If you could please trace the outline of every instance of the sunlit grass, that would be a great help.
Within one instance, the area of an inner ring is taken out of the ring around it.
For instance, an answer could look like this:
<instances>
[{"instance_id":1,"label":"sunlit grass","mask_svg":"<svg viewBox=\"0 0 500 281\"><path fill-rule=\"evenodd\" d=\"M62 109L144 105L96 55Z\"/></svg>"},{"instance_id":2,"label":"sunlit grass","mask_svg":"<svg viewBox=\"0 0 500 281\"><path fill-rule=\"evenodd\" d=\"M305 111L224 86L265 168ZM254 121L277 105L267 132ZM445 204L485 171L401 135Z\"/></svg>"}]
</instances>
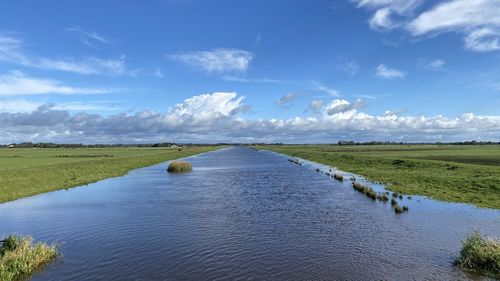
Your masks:
<instances>
[{"instance_id":1,"label":"sunlit grass","mask_svg":"<svg viewBox=\"0 0 500 281\"><path fill-rule=\"evenodd\" d=\"M484 236L479 231L475 230L467 236L462 242L462 248L458 257L455 262L458 266L467 271L482 273L494 278L500 280L500 240Z\"/></svg>"},{"instance_id":2,"label":"sunlit grass","mask_svg":"<svg viewBox=\"0 0 500 281\"><path fill-rule=\"evenodd\" d=\"M0 252L0 280L5 281L10 281L24 279L46 266L56 258L57 254L57 247L54 245L50 245L43 243L34 244L31 237L23 237L10 235L6 238L1 251Z\"/></svg>"}]
</instances>

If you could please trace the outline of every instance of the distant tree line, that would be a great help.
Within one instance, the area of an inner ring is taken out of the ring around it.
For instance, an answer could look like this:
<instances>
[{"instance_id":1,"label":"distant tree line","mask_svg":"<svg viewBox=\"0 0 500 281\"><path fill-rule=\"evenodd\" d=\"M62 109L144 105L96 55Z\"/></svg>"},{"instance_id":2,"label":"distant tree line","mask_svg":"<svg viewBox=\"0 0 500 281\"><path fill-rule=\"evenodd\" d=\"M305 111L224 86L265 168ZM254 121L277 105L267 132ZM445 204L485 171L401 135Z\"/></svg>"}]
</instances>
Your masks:
<instances>
[{"instance_id":1,"label":"distant tree line","mask_svg":"<svg viewBox=\"0 0 500 281\"><path fill-rule=\"evenodd\" d=\"M346 141L342 140L344 141L338 141L338 145L398 145L421 144L431 144L438 145L442 144L459 145L483 145L500 144L500 142L484 141L477 141L473 140L473 141L451 142L410 142L412 143L404 142L382 141L357 142L353 141Z\"/></svg>"},{"instance_id":2,"label":"distant tree line","mask_svg":"<svg viewBox=\"0 0 500 281\"><path fill-rule=\"evenodd\" d=\"M41 143L23 142L21 143L14 143L10 144L0 145L0 148L104 148L137 147L165 147L188 146L205 146L209 144L195 144L189 143L181 144L170 142L157 143L145 144L88 144L76 143L72 144L52 143ZM217 144L220 145L225 145L223 144Z\"/></svg>"}]
</instances>

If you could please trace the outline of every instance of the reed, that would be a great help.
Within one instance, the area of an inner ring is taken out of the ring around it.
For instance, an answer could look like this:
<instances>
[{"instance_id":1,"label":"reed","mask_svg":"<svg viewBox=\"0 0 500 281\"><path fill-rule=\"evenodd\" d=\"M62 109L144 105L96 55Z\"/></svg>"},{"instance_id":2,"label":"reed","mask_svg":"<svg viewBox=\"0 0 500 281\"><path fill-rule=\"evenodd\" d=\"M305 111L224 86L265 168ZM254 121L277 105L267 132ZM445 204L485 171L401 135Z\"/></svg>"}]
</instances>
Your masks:
<instances>
[{"instance_id":1,"label":"reed","mask_svg":"<svg viewBox=\"0 0 500 281\"><path fill-rule=\"evenodd\" d=\"M167 169L168 172L171 173L177 173L188 172L192 171L192 166L189 162L181 161L174 161L170 163Z\"/></svg>"}]
</instances>

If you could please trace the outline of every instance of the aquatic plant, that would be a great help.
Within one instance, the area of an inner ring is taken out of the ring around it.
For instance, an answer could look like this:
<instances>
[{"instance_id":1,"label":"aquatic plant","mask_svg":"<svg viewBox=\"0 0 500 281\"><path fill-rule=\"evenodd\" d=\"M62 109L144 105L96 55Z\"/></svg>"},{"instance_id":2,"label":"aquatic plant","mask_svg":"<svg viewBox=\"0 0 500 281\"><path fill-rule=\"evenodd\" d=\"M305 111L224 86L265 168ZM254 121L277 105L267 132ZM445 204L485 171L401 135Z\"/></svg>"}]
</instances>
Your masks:
<instances>
[{"instance_id":1,"label":"aquatic plant","mask_svg":"<svg viewBox=\"0 0 500 281\"><path fill-rule=\"evenodd\" d=\"M396 206L397 204L397 203L396 199L392 198L391 200L391 204L392 206Z\"/></svg>"},{"instance_id":2,"label":"aquatic plant","mask_svg":"<svg viewBox=\"0 0 500 281\"><path fill-rule=\"evenodd\" d=\"M44 267L54 260L57 255L57 247L54 245L50 245L43 243L33 244L32 237L21 237L12 235L5 238L0 254L0 280L4 281L23 280Z\"/></svg>"},{"instance_id":3,"label":"aquatic plant","mask_svg":"<svg viewBox=\"0 0 500 281\"><path fill-rule=\"evenodd\" d=\"M408 206L404 205L406 206L401 207L403 208L403 211L408 211L409 210Z\"/></svg>"},{"instance_id":4,"label":"aquatic plant","mask_svg":"<svg viewBox=\"0 0 500 281\"><path fill-rule=\"evenodd\" d=\"M373 200L376 200L377 196L377 194L372 188L368 187L365 191L365 195L368 197Z\"/></svg>"},{"instance_id":5,"label":"aquatic plant","mask_svg":"<svg viewBox=\"0 0 500 281\"><path fill-rule=\"evenodd\" d=\"M171 173L175 173L188 172L192 171L192 166L189 162L181 161L174 161L170 163L167 169L168 172Z\"/></svg>"},{"instance_id":6,"label":"aquatic plant","mask_svg":"<svg viewBox=\"0 0 500 281\"><path fill-rule=\"evenodd\" d=\"M366 186L358 182L353 182L352 186L353 186L354 189L360 192L363 192L364 193L367 188Z\"/></svg>"},{"instance_id":7,"label":"aquatic plant","mask_svg":"<svg viewBox=\"0 0 500 281\"><path fill-rule=\"evenodd\" d=\"M341 181L345 180L344 179L343 175L336 173L332 176L337 180Z\"/></svg>"},{"instance_id":8,"label":"aquatic plant","mask_svg":"<svg viewBox=\"0 0 500 281\"><path fill-rule=\"evenodd\" d=\"M377 195L377 199L383 202L387 202L389 199L389 198L386 193L382 193Z\"/></svg>"},{"instance_id":9,"label":"aquatic plant","mask_svg":"<svg viewBox=\"0 0 500 281\"><path fill-rule=\"evenodd\" d=\"M462 248L459 255L455 261L455 264L462 268L463 270L485 274L496 279L500 279L500 240L482 235L478 230L473 230L462 242Z\"/></svg>"},{"instance_id":10,"label":"aquatic plant","mask_svg":"<svg viewBox=\"0 0 500 281\"><path fill-rule=\"evenodd\" d=\"M398 213L403 213L403 208L400 206L396 204L394 208L395 212L395 213L400 214Z\"/></svg>"}]
</instances>

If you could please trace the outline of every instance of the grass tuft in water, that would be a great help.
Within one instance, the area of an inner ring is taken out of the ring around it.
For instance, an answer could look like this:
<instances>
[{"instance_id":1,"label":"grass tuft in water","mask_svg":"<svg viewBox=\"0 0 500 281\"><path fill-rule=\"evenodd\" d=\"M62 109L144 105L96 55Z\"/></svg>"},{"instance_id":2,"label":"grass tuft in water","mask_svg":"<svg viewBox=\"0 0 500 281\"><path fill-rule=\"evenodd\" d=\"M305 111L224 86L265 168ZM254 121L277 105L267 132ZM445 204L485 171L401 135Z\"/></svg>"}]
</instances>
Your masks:
<instances>
[{"instance_id":1,"label":"grass tuft in water","mask_svg":"<svg viewBox=\"0 0 500 281\"><path fill-rule=\"evenodd\" d=\"M386 193L380 193L382 194L378 194L377 197L378 200L383 202L387 202L389 199L389 198Z\"/></svg>"},{"instance_id":2,"label":"grass tuft in water","mask_svg":"<svg viewBox=\"0 0 500 281\"><path fill-rule=\"evenodd\" d=\"M188 172L192 171L192 166L189 162L181 161L174 161L170 163L167 169L168 172L173 173L177 173Z\"/></svg>"},{"instance_id":3,"label":"grass tuft in water","mask_svg":"<svg viewBox=\"0 0 500 281\"><path fill-rule=\"evenodd\" d=\"M404 213L402 212L404 211L402 207L396 204L394 208L396 214Z\"/></svg>"},{"instance_id":4,"label":"grass tuft in water","mask_svg":"<svg viewBox=\"0 0 500 281\"><path fill-rule=\"evenodd\" d=\"M27 278L34 273L47 265L55 259L57 255L57 247L54 245L49 245L42 243L34 244L31 237L23 237L10 235L5 239L0 252L0 280L4 281L23 280Z\"/></svg>"},{"instance_id":5,"label":"grass tuft in water","mask_svg":"<svg viewBox=\"0 0 500 281\"><path fill-rule=\"evenodd\" d=\"M500 280L500 240L485 236L475 229L462 241L462 248L459 255L454 263L463 269L463 270L485 274L486 275Z\"/></svg>"},{"instance_id":6,"label":"grass tuft in water","mask_svg":"<svg viewBox=\"0 0 500 281\"><path fill-rule=\"evenodd\" d=\"M344 179L343 175L336 173L332 176L337 180L341 181L345 180Z\"/></svg>"},{"instance_id":7,"label":"grass tuft in water","mask_svg":"<svg viewBox=\"0 0 500 281\"><path fill-rule=\"evenodd\" d=\"M397 204L397 202L395 198L391 198L391 204L392 206L396 206Z\"/></svg>"}]
</instances>

